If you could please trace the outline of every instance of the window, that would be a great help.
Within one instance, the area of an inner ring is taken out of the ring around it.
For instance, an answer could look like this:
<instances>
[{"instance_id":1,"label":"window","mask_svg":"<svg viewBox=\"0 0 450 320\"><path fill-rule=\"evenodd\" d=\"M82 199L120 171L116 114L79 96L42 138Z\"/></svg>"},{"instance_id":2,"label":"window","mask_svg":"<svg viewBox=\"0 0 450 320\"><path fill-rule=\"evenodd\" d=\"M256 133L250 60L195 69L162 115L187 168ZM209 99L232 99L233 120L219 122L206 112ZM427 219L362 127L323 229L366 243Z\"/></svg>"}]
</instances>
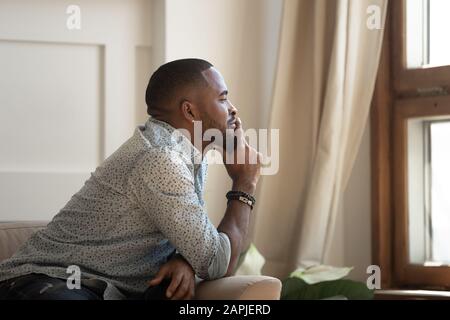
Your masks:
<instances>
[{"instance_id":1,"label":"window","mask_svg":"<svg viewBox=\"0 0 450 320\"><path fill-rule=\"evenodd\" d=\"M450 65L450 42L445 39L449 39L447 33L450 28L450 20L448 17L450 10L450 1L446 0L408 0L406 3L406 21L407 43L407 64L408 68L421 68L446 65Z\"/></svg>"},{"instance_id":2,"label":"window","mask_svg":"<svg viewBox=\"0 0 450 320\"><path fill-rule=\"evenodd\" d=\"M409 263L428 266L437 266L450 265L450 199L449 195L450 185L450 119L427 118L412 119L408 120L407 129L408 189L409 251Z\"/></svg>"},{"instance_id":3,"label":"window","mask_svg":"<svg viewBox=\"0 0 450 320\"><path fill-rule=\"evenodd\" d=\"M382 57L375 91L371 118L372 146L373 262L382 268L382 289L395 288L450 290L450 60L450 43L446 34L450 28L450 0L397 0L390 1Z\"/></svg>"},{"instance_id":4,"label":"window","mask_svg":"<svg viewBox=\"0 0 450 320\"><path fill-rule=\"evenodd\" d=\"M429 150L427 150L428 156L430 181L428 193L430 197L430 229L431 229L429 253L427 259L432 262L450 265L450 121L446 120L442 121L432 121L427 124L427 133L429 141Z\"/></svg>"}]
</instances>

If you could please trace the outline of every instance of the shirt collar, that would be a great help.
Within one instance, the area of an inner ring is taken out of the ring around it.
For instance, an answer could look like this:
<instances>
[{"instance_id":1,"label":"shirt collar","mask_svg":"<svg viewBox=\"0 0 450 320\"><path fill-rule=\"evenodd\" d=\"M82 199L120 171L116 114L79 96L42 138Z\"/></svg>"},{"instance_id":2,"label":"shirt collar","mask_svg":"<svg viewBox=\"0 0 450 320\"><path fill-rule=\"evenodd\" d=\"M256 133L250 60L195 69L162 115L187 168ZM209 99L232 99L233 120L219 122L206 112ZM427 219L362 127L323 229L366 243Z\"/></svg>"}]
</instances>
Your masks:
<instances>
[{"instance_id":1,"label":"shirt collar","mask_svg":"<svg viewBox=\"0 0 450 320\"><path fill-rule=\"evenodd\" d=\"M185 134L183 134L183 131L175 128L168 123L154 118L150 116L145 125L145 131L157 133L163 135L168 145L165 145L179 151L191 160L191 161L197 168L204 161L201 151L196 148Z\"/></svg>"}]
</instances>

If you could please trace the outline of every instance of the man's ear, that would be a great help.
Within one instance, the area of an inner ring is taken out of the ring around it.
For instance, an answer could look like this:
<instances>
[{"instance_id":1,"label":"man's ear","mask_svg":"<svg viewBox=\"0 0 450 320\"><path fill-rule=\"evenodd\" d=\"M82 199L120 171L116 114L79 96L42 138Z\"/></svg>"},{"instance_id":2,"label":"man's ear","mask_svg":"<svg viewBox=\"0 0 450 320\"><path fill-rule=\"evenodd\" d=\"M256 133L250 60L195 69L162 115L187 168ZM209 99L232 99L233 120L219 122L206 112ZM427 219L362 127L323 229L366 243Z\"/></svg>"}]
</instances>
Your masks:
<instances>
[{"instance_id":1,"label":"man's ear","mask_svg":"<svg viewBox=\"0 0 450 320\"><path fill-rule=\"evenodd\" d=\"M189 122L193 122L195 120L199 120L198 113L196 106L194 104L187 100L183 100L180 107L184 118Z\"/></svg>"}]
</instances>

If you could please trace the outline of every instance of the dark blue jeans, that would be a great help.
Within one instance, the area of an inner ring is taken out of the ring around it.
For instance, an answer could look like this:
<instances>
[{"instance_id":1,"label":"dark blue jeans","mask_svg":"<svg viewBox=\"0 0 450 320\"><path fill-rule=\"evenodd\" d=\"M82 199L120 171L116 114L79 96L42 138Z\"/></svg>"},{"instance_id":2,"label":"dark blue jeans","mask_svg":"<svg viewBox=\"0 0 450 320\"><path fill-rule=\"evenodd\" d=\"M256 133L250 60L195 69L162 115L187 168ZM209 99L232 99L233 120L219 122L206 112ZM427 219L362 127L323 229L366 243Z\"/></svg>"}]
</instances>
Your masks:
<instances>
[{"instance_id":1,"label":"dark blue jeans","mask_svg":"<svg viewBox=\"0 0 450 320\"><path fill-rule=\"evenodd\" d=\"M30 274L0 282L0 300L103 300L103 292L105 288L99 285L95 286L88 286L82 285L80 289L69 289L65 280L48 276L43 274ZM165 300L165 291L170 282L168 280L163 282L158 286L149 288L144 294L132 294L122 291L127 298L133 300Z\"/></svg>"}]
</instances>

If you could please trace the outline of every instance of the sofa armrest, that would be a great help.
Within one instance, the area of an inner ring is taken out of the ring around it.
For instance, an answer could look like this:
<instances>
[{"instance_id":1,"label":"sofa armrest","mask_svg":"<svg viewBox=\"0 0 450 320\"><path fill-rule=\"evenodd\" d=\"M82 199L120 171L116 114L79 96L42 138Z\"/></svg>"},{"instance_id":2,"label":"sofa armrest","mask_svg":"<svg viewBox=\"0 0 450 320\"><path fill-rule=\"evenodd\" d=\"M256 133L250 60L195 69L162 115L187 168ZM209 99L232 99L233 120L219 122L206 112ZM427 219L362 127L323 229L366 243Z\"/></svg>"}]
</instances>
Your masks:
<instances>
[{"instance_id":1,"label":"sofa armrest","mask_svg":"<svg viewBox=\"0 0 450 320\"><path fill-rule=\"evenodd\" d=\"M281 292L281 281L275 278L266 276L232 276L215 280L207 281L202 281L197 284L196 290L195 299L200 300L279 300Z\"/></svg>"},{"instance_id":2,"label":"sofa armrest","mask_svg":"<svg viewBox=\"0 0 450 320\"><path fill-rule=\"evenodd\" d=\"M0 262L3 260L8 258L14 254L32 234L39 230L45 228L49 221L12 221L10 222L0 222Z\"/></svg>"}]
</instances>

